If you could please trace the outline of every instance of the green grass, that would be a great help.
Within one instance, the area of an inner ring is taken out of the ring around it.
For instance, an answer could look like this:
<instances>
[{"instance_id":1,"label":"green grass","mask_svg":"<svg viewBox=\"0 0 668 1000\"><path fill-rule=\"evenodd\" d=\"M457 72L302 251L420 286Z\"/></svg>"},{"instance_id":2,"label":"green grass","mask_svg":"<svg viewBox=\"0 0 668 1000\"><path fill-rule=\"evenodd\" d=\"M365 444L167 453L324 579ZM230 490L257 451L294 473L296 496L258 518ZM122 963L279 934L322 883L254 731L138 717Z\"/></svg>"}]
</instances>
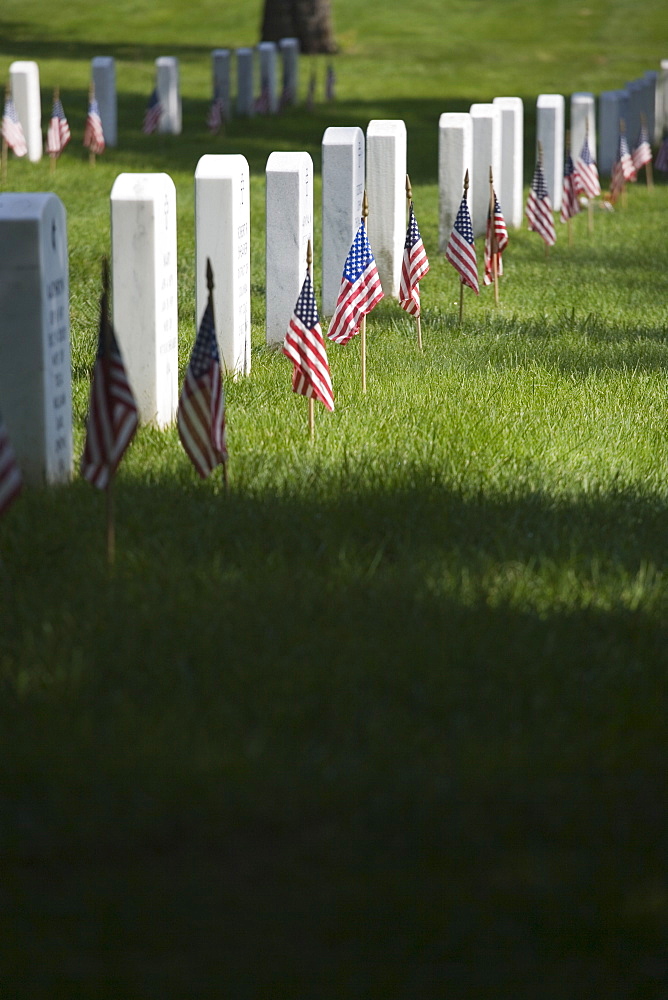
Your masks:
<instances>
[{"instance_id":1,"label":"green grass","mask_svg":"<svg viewBox=\"0 0 668 1000\"><path fill-rule=\"evenodd\" d=\"M536 234L512 231L498 310L488 288L466 298L464 323L457 325L457 277L437 251L437 114L503 92L525 96L530 149L533 97L541 91L606 90L644 72L666 54L663 9L620 3L425 3L408 32L406 6L385 3L383 19L341 0L333 6L340 44L337 104L231 125L224 138L211 141L205 130L211 46L254 41L260 9L246 5L69 4L45 24L41 4L9 1L0 20L0 72L15 58L39 58L45 108L57 83L75 136L51 178L48 165L10 161L10 190L56 190L68 209L75 455L82 451L90 371L96 346L100 256L109 251L109 192L123 170L167 170L177 184L180 363L182 376L194 335L193 171L205 151L244 152L252 172L252 376L227 384L231 490L226 496L218 475L199 482L173 430L141 428L118 473L116 568L108 572L104 549L104 499L78 477L63 489L27 489L0 523L0 992L8 997L487 998L646 1000L667 994L666 796L667 528L668 190L633 187L625 210L574 219L574 245L568 247L563 226L548 261ZM319 143L327 124L366 124L372 117L405 117L417 215L433 268L422 284L424 353L417 351L412 323L394 303L382 303L369 320L368 394L360 394L357 344L329 349L337 409L316 408L316 443L307 440L305 402L289 392L289 364L264 346L264 164L272 148L308 149L319 168ZM80 150L90 57L99 51L119 58L120 143L91 170ZM168 48L182 59L185 129L182 138L141 136L139 129L156 57Z\"/></svg>"}]
</instances>

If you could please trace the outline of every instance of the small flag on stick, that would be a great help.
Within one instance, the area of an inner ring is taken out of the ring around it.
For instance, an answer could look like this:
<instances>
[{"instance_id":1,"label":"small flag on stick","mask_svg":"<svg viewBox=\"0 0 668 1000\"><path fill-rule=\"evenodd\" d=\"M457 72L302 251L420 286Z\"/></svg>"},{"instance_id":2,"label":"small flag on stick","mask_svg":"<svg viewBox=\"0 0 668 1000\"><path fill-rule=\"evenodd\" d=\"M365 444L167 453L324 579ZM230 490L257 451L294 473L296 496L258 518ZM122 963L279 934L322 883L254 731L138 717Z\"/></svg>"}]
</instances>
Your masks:
<instances>
[{"instance_id":1,"label":"small flag on stick","mask_svg":"<svg viewBox=\"0 0 668 1000\"><path fill-rule=\"evenodd\" d=\"M556 243L556 233L551 204L542 169L542 149L539 142L539 150L531 187L529 193L525 210L528 221L529 230L536 231L544 241L547 255L548 248Z\"/></svg>"},{"instance_id":2,"label":"small flag on stick","mask_svg":"<svg viewBox=\"0 0 668 1000\"><path fill-rule=\"evenodd\" d=\"M177 416L177 427L182 444L200 476L205 479L218 465L223 465L223 479L227 483L227 458L225 403L221 374L221 366L215 330L213 302L213 275L210 261L207 259L207 270L208 300L194 344L179 402Z\"/></svg>"},{"instance_id":3,"label":"small flag on stick","mask_svg":"<svg viewBox=\"0 0 668 1000\"><path fill-rule=\"evenodd\" d=\"M495 300L497 306L499 301L498 282L498 277L503 274L502 254L508 244L508 233L504 218L498 200L494 191L492 169L490 166L490 199L488 211L484 249L484 268L483 283L487 285L494 284Z\"/></svg>"},{"instance_id":4,"label":"small flag on stick","mask_svg":"<svg viewBox=\"0 0 668 1000\"><path fill-rule=\"evenodd\" d=\"M614 205L621 196L623 205L626 200L626 183L635 182L637 178L636 170L630 153L626 136L624 119L620 119L620 129L617 156L612 168L609 201Z\"/></svg>"},{"instance_id":5,"label":"small flag on stick","mask_svg":"<svg viewBox=\"0 0 668 1000\"><path fill-rule=\"evenodd\" d=\"M459 321L461 322L463 314L463 290L465 285L469 286L477 295L479 291L478 275L472 224L467 202L467 195L469 184L469 175L467 169L464 180L464 193L445 252L445 256L459 274L460 278L460 288Z\"/></svg>"},{"instance_id":6,"label":"small flag on stick","mask_svg":"<svg viewBox=\"0 0 668 1000\"><path fill-rule=\"evenodd\" d=\"M575 186L574 167L570 149L570 133L566 132L566 152L564 172L562 192L562 201L560 215L560 219L562 223L567 223L568 229L568 237L569 245L572 241L570 219L580 212L580 206Z\"/></svg>"},{"instance_id":7,"label":"small flag on stick","mask_svg":"<svg viewBox=\"0 0 668 1000\"><path fill-rule=\"evenodd\" d=\"M152 134L158 129L162 114L162 107L156 86L151 94L146 108L142 130L146 134Z\"/></svg>"},{"instance_id":8,"label":"small flag on stick","mask_svg":"<svg viewBox=\"0 0 668 1000\"><path fill-rule=\"evenodd\" d=\"M419 282L428 273L430 266L414 213L410 180L407 174L406 181L406 192L408 203L408 223L402 263L399 294L399 303L404 310L415 317L418 337L418 346L422 350L421 329L420 323L421 309Z\"/></svg>"},{"instance_id":9,"label":"small flag on stick","mask_svg":"<svg viewBox=\"0 0 668 1000\"><path fill-rule=\"evenodd\" d=\"M309 430L313 437L313 398L319 399L328 410L332 411L334 407L333 389L325 344L321 329L311 276L312 253L309 239L307 254L307 267L305 279L285 336L282 351L293 363L292 389L295 393L303 395L309 399Z\"/></svg>"},{"instance_id":10,"label":"small flag on stick","mask_svg":"<svg viewBox=\"0 0 668 1000\"><path fill-rule=\"evenodd\" d=\"M212 101L207 117L207 125L211 134L216 134L222 130L225 118L225 109L222 97L216 92Z\"/></svg>"},{"instance_id":11,"label":"small flag on stick","mask_svg":"<svg viewBox=\"0 0 668 1000\"><path fill-rule=\"evenodd\" d=\"M6 181L7 167L7 150L11 149L17 157L22 157L27 154L27 145L22 127L18 117L9 85L5 93L5 99L2 123L2 182Z\"/></svg>"},{"instance_id":12,"label":"small flag on stick","mask_svg":"<svg viewBox=\"0 0 668 1000\"><path fill-rule=\"evenodd\" d=\"M0 416L0 515L4 514L21 490L23 481L21 473L16 460L15 454L1 415Z\"/></svg>"},{"instance_id":13,"label":"small flag on stick","mask_svg":"<svg viewBox=\"0 0 668 1000\"><path fill-rule=\"evenodd\" d=\"M652 160L652 152L645 114L641 114L641 126L637 142L632 154L633 164L638 174L643 167L645 167L647 187L653 187Z\"/></svg>"},{"instance_id":14,"label":"small flag on stick","mask_svg":"<svg viewBox=\"0 0 668 1000\"><path fill-rule=\"evenodd\" d=\"M345 344L359 332L361 321L378 303L384 297L375 259L368 240L365 222L363 217L345 262L341 284L337 301L327 334L329 339L340 344Z\"/></svg>"},{"instance_id":15,"label":"small flag on stick","mask_svg":"<svg viewBox=\"0 0 668 1000\"><path fill-rule=\"evenodd\" d=\"M67 121L59 94L58 87L54 91L52 112L49 126L47 132L47 151L51 158L52 166L53 170L55 167L55 162L62 152L71 137L69 125Z\"/></svg>"},{"instance_id":16,"label":"small flag on stick","mask_svg":"<svg viewBox=\"0 0 668 1000\"><path fill-rule=\"evenodd\" d=\"M83 143L84 147L89 149L91 164L94 164L96 155L100 155L104 152L106 144L99 109L98 103L96 99L93 85L91 84L89 95L88 110L84 130Z\"/></svg>"}]
</instances>

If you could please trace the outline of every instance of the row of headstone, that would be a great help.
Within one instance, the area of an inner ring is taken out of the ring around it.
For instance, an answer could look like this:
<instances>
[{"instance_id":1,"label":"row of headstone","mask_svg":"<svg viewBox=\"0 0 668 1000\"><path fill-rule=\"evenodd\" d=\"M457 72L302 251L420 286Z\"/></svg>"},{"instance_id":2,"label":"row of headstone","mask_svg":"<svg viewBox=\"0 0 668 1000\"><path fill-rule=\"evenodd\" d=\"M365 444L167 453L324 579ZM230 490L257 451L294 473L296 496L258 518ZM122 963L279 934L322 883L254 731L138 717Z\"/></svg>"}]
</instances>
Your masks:
<instances>
[{"instance_id":1,"label":"row of headstone","mask_svg":"<svg viewBox=\"0 0 668 1000\"><path fill-rule=\"evenodd\" d=\"M284 38L277 42L261 42L255 47L241 47L234 50L220 48L212 51L212 76L213 96L221 99L226 116L230 116L234 107L237 115L244 117L252 116L258 111L275 114L279 107L296 103L299 83L299 61L300 47L298 38ZM232 66L233 56L236 61L236 104L232 95ZM260 85L255 85L258 76ZM279 65L281 70L279 79Z\"/></svg>"}]
</instances>

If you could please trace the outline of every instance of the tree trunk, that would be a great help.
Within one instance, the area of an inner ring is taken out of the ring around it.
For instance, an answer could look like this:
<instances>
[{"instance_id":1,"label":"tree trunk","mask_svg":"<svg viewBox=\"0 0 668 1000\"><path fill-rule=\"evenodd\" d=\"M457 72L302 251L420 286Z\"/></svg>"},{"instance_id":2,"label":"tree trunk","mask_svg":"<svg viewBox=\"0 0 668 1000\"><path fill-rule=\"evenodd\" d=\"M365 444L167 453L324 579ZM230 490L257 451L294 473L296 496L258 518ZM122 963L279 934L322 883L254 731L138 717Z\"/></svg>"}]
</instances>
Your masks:
<instances>
[{"instance_id":1,"label":"tree trunk","mask_svg":"<svg viewBox=\"0 0 668 1000\"><path fill-rule=\"evenodd\" d=\"M277 41L286 37L295 37L299 39L301 51L307 54L332 53L336 52L336 45L331 24L330 0L264 0L264 10L261 37L262 41Z\"/></svg>"}]
</instances>

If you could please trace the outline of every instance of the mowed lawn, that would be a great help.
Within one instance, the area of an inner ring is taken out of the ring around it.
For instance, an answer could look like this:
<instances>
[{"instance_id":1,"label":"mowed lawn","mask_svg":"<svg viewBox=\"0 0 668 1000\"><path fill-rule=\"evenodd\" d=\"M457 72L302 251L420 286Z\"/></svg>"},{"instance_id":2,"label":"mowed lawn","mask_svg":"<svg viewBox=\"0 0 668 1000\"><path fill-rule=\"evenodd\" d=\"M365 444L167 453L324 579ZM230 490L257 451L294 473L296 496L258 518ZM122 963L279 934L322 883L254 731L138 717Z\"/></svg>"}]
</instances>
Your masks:
<instances>
[{"instance_id":1,"label":"mowed lawn","mask_svg":"<svg viewBox=\"0 0 668 1000\"><path fill-rule=\"evenodd\" d=\"M667 528L668 192L663 176L631 187L626 206L574 219L571 247L562 224L548 258L536 234L512 229L498 309L489 288L465 296L464 321L458 324L458 278L438 251L437 126L438 114L511 93L526 100L525 187L531 178L536 94L617 88L668 57L668 34L661 6L595 2L423 4L417 12L391 1L379 11L335 1L337 101L321 100L326 60L303 61L302 99L313 67L320 93L312 113L302 105L277 119L234 120L220 138L207 134L211 47L255 43L261 15L257 4L122 3L98 8L79 0L45 19L43 4L6 0L0 19L0 73L17 57L39 60L45 120L58 85L74 136L56 168L9 159L8 190L55 190L68 215L75 461L81 456L97 328L101 256L109 253L109 192L121 171L167 171L177 187L180 379L194 338L193 172L206 152L243 152L251 165L253 344L251 376L226 383L230 462L229 492L218 474L200 482L172 429L141 428L122 464L117 483L117 561L111 572L105 560L104 499L79 477L60 489L26 489L0 522L0 993L3 997L480 998L659 1000L668 994L666 647L668 640ZM290 392L290 363L264 347L264 165L272 149L307 149L316 166L315 283L319 299L320 141L327 125L368 125L374 117L404 117L417 216L432 266L422 285L424 351L418 352L413 321L389 300L368 319L368 393L361 394L358 343L329 347L336 410L316 409L316 441L308 441L305 401ZM91 55L115 54L119 87L119 144L91 168L81 146ZM181 137L142 136L140 123L153 82L153 59L165 53L180 56L185 130Z\"/></svg>"}]
</instances>

